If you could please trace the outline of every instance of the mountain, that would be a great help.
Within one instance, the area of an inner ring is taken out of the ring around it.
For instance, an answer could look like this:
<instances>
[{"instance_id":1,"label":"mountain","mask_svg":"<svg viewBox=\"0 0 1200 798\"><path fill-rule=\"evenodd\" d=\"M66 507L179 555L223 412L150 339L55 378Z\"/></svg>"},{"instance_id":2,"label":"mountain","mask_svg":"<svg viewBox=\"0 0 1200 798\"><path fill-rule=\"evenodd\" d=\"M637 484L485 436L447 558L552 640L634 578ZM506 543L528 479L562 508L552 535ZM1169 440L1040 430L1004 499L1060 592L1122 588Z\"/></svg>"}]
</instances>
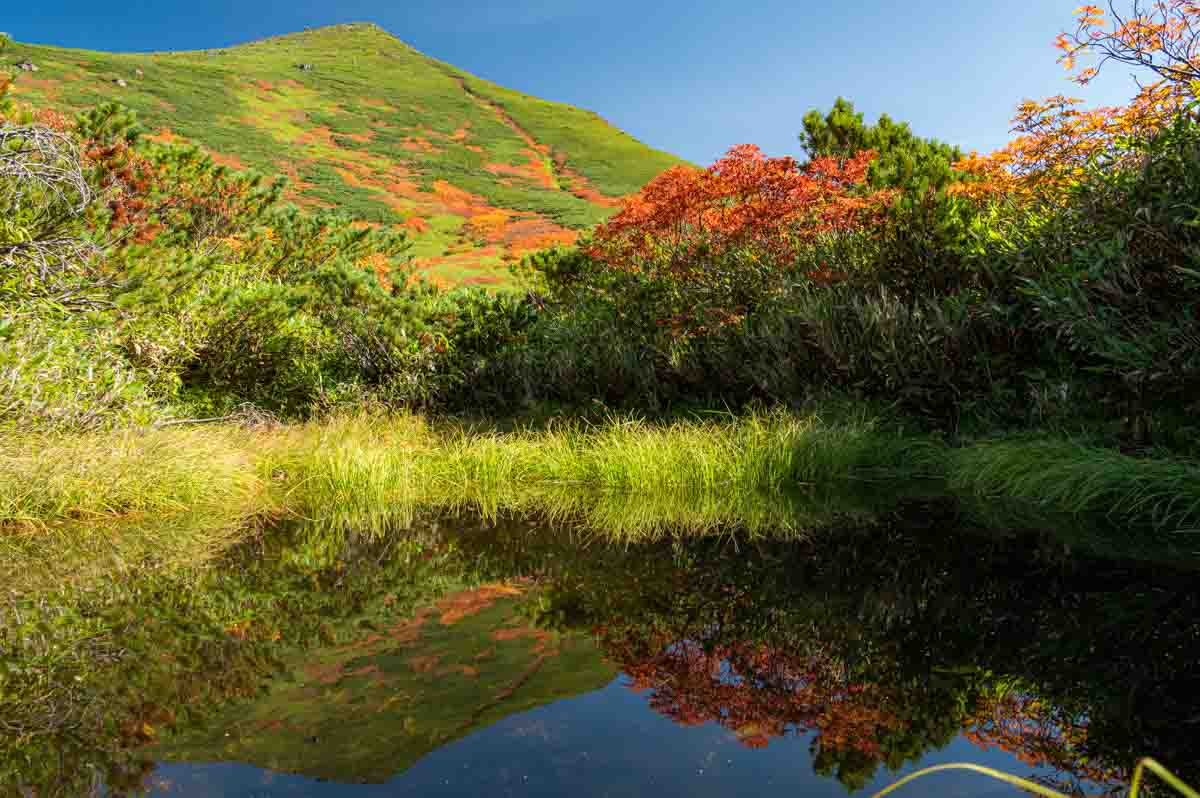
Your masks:
<instances>
[{"instance_id":1,"label":"mountain","mask_svg":"<svg viewBox=\"0 0 1200 798\"><path fill-rule=\"evenodd\" d=\"M71 113L113 99L133 109L154 138L192 142L206 148L219 163L290 177L288 198L305 208L335 207L365 222L409 228L419 265L430 277L442 283L497 284L506 280L506 263L533 249L567 240L610 215L619 200L680 159L644 145L591 112L514 92L421 54L374 24L358 23L324 27L219 50L116 54L15 43L4 54L12 66L30 61L38 71L17 71L15 98Z\"/></svg>"},{"instance_id":2,"label":"mountain","mask_svg":"<svg viewBox=\"0 0 1200 798\"><path fill-rule=\"evenodd\" d=\"M382 783L397 776L431 752L515 714L606 687L618 674L591 639L537 629L518 609L514 587L487 585L444 597L435 605L361 633L356 639L299 655L259 698L234 705L200 728L187 729L145 752L161 761L196 764L203 779L205 763L238 762L272 770L345 783Z\"/></svg>"}]
</instances>

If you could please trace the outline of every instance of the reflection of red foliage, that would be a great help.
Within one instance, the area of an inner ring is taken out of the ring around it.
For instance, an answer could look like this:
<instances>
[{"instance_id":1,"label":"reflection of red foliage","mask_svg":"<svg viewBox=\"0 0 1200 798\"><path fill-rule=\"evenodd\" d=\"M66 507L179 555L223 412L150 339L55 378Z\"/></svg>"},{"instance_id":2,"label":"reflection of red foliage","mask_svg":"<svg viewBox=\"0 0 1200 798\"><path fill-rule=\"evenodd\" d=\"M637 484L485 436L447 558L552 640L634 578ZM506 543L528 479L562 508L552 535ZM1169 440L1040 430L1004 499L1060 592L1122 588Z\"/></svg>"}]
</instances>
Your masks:
<instances>
[{"instance_id":1,"label":"reflection of red foliage","mask_svg":"<svg viewBox=\"0 0 1200 798\"><path fill-rule=\"evenodd\" d=\"M707 647L693 641L654 643L631 635L607 635L604 648L630 678L632 690L652 692L648 699L652 708L681 725L693 726L713 721L734 732L741 743L751 748L766 747L770 738L795 733L817 732L821 747L827 750L853 750L874 758L882 757L879 740L903 723L889 708L889 698L873 685L852 683L839 663L821 650L801 655L787 654L759 645L727 645Z\"/></svg>"},{"instance_id":2,"label":"reflection of red foliage","mask_svg":"<svg viewBox=\"0 0 1200 798\"><path fill-rule=\"evenodd\" d=\"M623 209L596 232L597 253L617 268L633 268L642 259L666 254L674 269L687 269L701 246L715 253L744 247L759 255L786 257L819 234L862 228L882 207L888 196L881 194L862 196L855 191L862 184L874 153L867 150L844 162L822 157L802 166L791 157L768 158L754 145L739 145L705 171L681 166L660 174L638 194L628 198Z\"/></svg>"},{"instance_id":3,"label":"reflection of red foliage","mask_svg":"<svg viewBox=\"0 0 1200 798\"><path fill-rule=\"evenodd\" d=\"M964 723L964 737L983 750L1001 749L1010 753L1034 769L1047 767L1105 787L1108 794L1125 788L1131 775L1127 768L1112 767L1104 763L1088 761L1083 755L1088 735L1087 719L1064 717L1051 705L1034 696L1016 692L1007 692L999 697L981 700L973 716Z\"/></svg>"},{"instance_id":4,"label":"reflection of red foliage","mask_svg":"<svg viewBox=\"0 0 1200 798\"><path fill-rule=\"evenodd\" d=\"M735 734L740 743L750 748L766 748L771 738L815 732L815 747L829 754L848 754L882 763L889 758L888 741L914 731L905 708L906 694L879 684L854 681L837 655L818 643L801 653L748 643L714 645L635 629L601 626L597 630L607 655L630 677L632 690L647 693L647 702L657 712L679 724L691 727L714 721ZM985 698L961 721L964 737L984 750L998 748L1007 751L1032 768L1053 768L1059 776L1043 779L1068 794L1084 794L1078 782L1087 781L1111 794L1128 783L1129 771L1084 758L1088 731L1086 719L1066 716L1055 706L1031 696L1009 692L998 698Z\"/></svg>"}]
</instances>

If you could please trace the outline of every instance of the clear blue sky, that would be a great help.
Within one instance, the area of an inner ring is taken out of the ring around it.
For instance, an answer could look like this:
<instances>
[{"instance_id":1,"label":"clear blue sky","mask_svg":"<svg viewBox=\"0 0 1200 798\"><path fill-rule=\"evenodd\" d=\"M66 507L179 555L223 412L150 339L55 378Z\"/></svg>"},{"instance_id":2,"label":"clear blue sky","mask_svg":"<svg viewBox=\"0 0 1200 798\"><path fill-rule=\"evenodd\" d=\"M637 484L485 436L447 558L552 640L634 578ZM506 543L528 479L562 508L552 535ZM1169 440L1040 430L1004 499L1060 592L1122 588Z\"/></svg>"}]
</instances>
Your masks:
<instances>
[{"instance_id":1,"label":"clear blue sky","mask_svg":"<svg viewBox=\"0 0 1200 798\"><path fill-rule=\"evenodd\" d=\"M735 143L757 143L772 155L797 154L796 134L809 107L828 107L839 94L849 98L873 120L881 111L910 122L917 133L988 151L1006 141L1012 109L1020 99L1068 92L1102 103L1122 101L1133 93L1131 77L1115 70L1099 85L1084 90L1067 83L1050 44L1080 0L604 0L201 0L43 0L5 4L0 26L20 41L117 51L198 49L224 46L304 28L347 21L373 21L425 53L512 88L594 110L647 143L699 163L709 163Z\"/></svg>"}]
</instances>

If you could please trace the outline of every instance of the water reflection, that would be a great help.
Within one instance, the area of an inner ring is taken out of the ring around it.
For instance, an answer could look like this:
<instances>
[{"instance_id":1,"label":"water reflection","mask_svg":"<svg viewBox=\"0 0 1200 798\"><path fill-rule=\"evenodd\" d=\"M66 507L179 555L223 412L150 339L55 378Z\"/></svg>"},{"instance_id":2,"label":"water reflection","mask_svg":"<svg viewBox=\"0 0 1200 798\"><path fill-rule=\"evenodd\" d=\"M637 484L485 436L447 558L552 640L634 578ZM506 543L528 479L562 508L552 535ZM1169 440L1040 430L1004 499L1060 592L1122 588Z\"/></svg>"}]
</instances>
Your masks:
<instances>
[{"instance_id":1,"label":"water reflection","mask_svg":"<svg viewBox=\"0 0 1200 798\"><path fill-rule=\"evenodd\" d=\"M524 794L682 791L686 794L840 793L877 788L914 766L963 758L1012 767L1076 795L1121 791L1137 756L1152 754L1193 782L1200 781L1200 617L1193 570L1081 551L1047 534L971 532L957 509L909 501L903 508L778 541L727 533L618 546L573 525L442 518L386 540L282 530L232 555L227 565L180 592L178 584L147 583L90 599L72 612L107 619L110 655L42 674L49 698L76 713L69 725L54 726L39 704L5 716L7 728L24 729L26 744L1 761L0 784L19 784L30 795L80 795L105 783L109 793L316 795L476 794L489 785ZM969 779L953 783L960 794L989 795L995 787ZM231 605L243 610L239 622L217 624ZM111 656L117 645L138 656Z\"/></svg>"},{"instance_id":2,"label":"water reflection","mask_svg":"<svg viewBox=\"0 0 1200 798\"><path fill-rule=\"evenodd\" d=\"M176 760L250 762L264 768L346 783L382 782L406 770L432 751L511 715L608 685L617 675L590 639L538 629L516 610L526 584L495 583L452 592L410 616L369 625L358 637L293 658L285 672L258 701L236 705L204 729L188 730L148 753Z\"/></svg>"}]
</instances>

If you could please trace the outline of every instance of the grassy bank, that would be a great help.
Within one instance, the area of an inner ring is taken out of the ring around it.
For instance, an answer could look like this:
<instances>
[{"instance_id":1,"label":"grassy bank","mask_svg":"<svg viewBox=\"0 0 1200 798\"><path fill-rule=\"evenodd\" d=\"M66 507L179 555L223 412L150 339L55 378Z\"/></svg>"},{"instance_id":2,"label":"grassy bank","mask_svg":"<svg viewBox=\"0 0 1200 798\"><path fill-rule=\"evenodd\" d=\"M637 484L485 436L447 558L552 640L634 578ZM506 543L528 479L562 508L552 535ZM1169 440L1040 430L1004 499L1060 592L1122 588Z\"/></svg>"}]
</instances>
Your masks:
<instances>
[{"instance_id":1,"label":"grassy bank","mask_svg":"<svg viewBox=\"0 0 1200 798\"><path fill-rule=\"evenodd\" d=\"M133 567L202 563L266 522L295 521L321 529L380 533L407 527L419 511L526 512L578 524L627 540L649 539L672 531L711 532L720 529L799 534L838 517L870 511L898 491L924 491L972 501L1016 503L1051 513L1092 517L1158 532L1190 532L1200 528L1200 465L1180 459L1141 459L1073 442L1046 438L986 439L951 447L938 438L912 434L876 418L776 414L659 425L620 418L602 424L562 423L547 429L499 432L407 415L353 415L304 424L252 429L226 425L57 436L9 436L0 446L0 543L7 583L77 579Z\"/></svg>"}]
</instances>

